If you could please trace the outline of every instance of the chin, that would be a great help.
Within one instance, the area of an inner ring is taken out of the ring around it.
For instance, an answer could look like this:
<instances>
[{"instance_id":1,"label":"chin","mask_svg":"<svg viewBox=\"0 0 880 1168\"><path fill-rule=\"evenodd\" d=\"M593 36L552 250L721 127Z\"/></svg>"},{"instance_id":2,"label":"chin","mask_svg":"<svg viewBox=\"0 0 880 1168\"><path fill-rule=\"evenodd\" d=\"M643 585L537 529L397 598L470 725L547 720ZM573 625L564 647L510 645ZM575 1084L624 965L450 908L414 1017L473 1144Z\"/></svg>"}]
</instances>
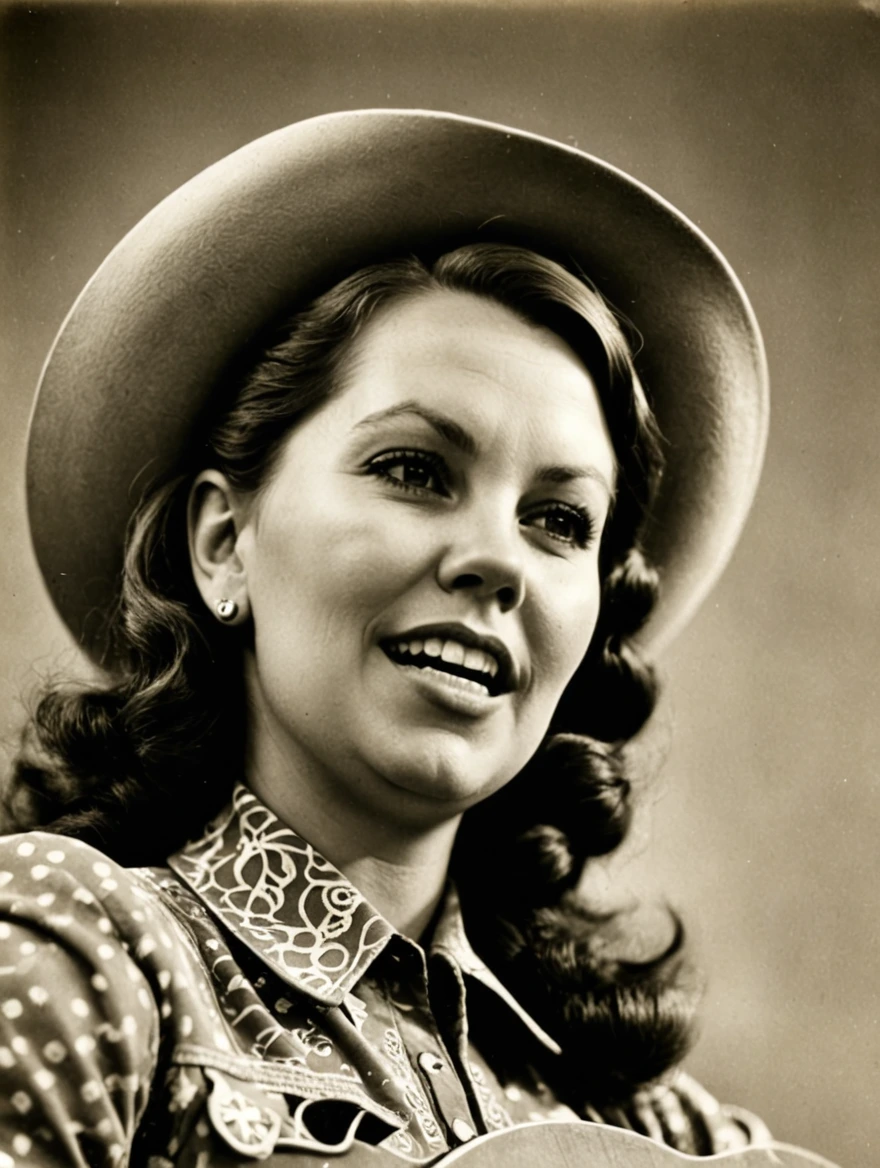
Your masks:
<instances>
[{"instance_id":1,"label":"chin","mask_svg":"<svg viewBox=\"0 0 880 1168\"><path fill-rule=\"evenodd\" d=\"M383 768L384 778L397 790L419 797L433 810L443 809L450 814L458 814L487 797L506 784L521 767L489 758L474 750L458 736L450 733L439 739L435 734L418 750L392 760Z\"/></svg>"}]
</instances>

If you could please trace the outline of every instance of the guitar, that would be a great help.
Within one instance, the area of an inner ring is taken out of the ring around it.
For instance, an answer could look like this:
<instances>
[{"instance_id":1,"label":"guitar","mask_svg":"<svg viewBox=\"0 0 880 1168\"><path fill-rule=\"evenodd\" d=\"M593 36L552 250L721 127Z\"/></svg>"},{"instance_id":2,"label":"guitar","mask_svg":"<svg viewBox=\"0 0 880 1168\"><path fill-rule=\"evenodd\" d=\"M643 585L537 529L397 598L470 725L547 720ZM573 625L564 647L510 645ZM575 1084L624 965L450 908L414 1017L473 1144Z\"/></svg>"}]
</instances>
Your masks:
<instances>
[{"instance_id":1,"label":"guitar","mask_svg":"<svg viewBox=\"0 0 880 1168\"><path fill-rule=\"evenodd\" d=\"M689 1168L838 1168L832 1162L816 1154L788 1145L776 1143L702 1157L681 1153L637 1133L602 1124L548 1121L519 1126L476 1138L430 1163L430 1168ZM260 1168L356 1168L405 1168L409 1162L373 1146L357 1143L341 1157L318 1153L276 1153L260 1162ZM222 1157L210 1159L210 1168L257 1168L253 1160L228 1159Z\"/></svg>"},{"instance_id":2,"label":"guitar","mask_svg":"<svg viewBox=\"0 0 880 1168\"><path fill-rule=\"evenodd\" d=\"M480 1137L447 1154L438 1162L439 1168L588 1168L684 1168L688 1165L724 1168L837 1168L830 1161L816 1154L794 1147L777 1143L703 1157L683 1154L636 1133L601 1124L544 1122L512 1128Z\"/></svg>"}]
</instances>

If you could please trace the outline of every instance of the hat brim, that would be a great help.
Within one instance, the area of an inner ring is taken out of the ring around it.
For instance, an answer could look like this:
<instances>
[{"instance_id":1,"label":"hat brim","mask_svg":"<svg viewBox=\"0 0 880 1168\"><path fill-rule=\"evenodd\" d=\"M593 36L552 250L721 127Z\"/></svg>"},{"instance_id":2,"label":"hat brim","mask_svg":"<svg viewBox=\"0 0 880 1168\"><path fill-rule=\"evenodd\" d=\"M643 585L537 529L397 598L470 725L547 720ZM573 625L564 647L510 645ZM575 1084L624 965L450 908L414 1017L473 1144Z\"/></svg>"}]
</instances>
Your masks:
<instances>
[{"instance_id":1,"label":"hat brim","mask_svg":"<svg viewBox=\"0 0 880 1168\"><path fill-rule=\"evenodd\" d=\"M725 259L697 227L650 189L600 160L551 140L483 121L430 111L367 110L333 114L294 124L253 142L212 166L166 198L119 243L86 286L62 326L42 374L31 423L27 469L28 504L34 548L53 602L80 644L96 661L104 658L106 616L117 598L126 525L145 485L174 471L195 426L205 418L220 372L270 320L289 312L363 265L402 254L439 251L480 238L520 243L582 270L644 339L634 359L666 441L667 470L645 533L645 549L662 574L662 596L640 639L653 651L663 648L688 621L727 563L753 499L763 457L768 419L768 381L761 335L746 295Z\"/></svg>"}]
</instances>

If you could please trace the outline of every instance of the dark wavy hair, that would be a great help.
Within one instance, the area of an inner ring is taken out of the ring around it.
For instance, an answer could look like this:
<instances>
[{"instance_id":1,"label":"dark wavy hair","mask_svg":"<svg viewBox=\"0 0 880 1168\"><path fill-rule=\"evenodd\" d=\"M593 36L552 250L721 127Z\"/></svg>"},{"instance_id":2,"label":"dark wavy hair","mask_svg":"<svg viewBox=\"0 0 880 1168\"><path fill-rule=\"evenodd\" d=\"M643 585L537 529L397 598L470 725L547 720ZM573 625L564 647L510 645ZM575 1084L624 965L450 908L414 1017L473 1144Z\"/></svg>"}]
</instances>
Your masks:
<instances>
[{"instance_id":1,"label":"dark wavy hair","mask_svg":"<svg viewBox=\"0 0 880 1168\"><path fill-rule=\"evenodd\" d=\"M160 864L227 802L244 756L243 629L222 628L198 595L189 565L185 510L194 475L214 466L241 492L257 492L269 481L289 431L344 385L345 363L353 342L384 305L434 289L451 289L489 297L527 321L554 331L580 356L596 385L618 462L618 490L600 548L601 603L596 633L536 756L505 788L465 814L452 861L470 937L482 956L542 1025L562 1043L564 1072L553 1085L576 1108L624 1099L680 1059L688 1044L696 995L679 921L668 909L661 943L650 945L639 913L608 910L584 892L584 875L593 859L611 853L627 834L632 810L632 758L627 744L651 716L657 694L654 675L632 644L654 605L658 579L639 548L639 531L662 473L659 434L636 372L623 326L589 283L552 261L510 245L481 243L465 246L429 261L411 257L358 270L283 324L218 390L222 411L195 442L177 476L149 491L130 524L119 606L110 619L114 663L102 686L50 688L38 703L8 786L7 809L15 827L38 827L89 842L125 865Z\"/></svg>"}]
</instances>

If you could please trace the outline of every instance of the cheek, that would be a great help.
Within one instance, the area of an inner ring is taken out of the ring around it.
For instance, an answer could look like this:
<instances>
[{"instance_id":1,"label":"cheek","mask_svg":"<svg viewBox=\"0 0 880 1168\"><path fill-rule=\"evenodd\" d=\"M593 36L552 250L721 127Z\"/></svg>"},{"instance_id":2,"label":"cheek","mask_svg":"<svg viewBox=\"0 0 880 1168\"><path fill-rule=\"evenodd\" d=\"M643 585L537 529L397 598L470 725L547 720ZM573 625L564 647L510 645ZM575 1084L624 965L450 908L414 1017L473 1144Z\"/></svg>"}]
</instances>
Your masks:
<instances>
[{"instance_id":1,"label":"cheek","mask_svg":"<svg viewBox=\"0 0 880 1168\"><path fill-rule=\"evenodd\" d=\"M550 591L555 601L541 612L540 626L535 630L533 643L537 645L536 660L540 665L542 688L554 706L584 658L593 636L598 618L600 601L600 584L597 563L577 581L563 576Z\"/></svg>"},{"instance_id":2,"label":"cheek","mask_svg":"<svg viewBox=\"0 0 880 1168\"><path fill-rule=\"evenodd\" d=\"M309 630L337 628L355 618L365 622L381 614L382 608L430 572L435 550L425 524L390 523L381 508L360 508L353 513L350 506L336 506L326 497L322 507L275 515L273 524L264 526L247 566L249 588L256 621L262 616L273 622L302 621Z\"/></svg>"}]
</instances>

